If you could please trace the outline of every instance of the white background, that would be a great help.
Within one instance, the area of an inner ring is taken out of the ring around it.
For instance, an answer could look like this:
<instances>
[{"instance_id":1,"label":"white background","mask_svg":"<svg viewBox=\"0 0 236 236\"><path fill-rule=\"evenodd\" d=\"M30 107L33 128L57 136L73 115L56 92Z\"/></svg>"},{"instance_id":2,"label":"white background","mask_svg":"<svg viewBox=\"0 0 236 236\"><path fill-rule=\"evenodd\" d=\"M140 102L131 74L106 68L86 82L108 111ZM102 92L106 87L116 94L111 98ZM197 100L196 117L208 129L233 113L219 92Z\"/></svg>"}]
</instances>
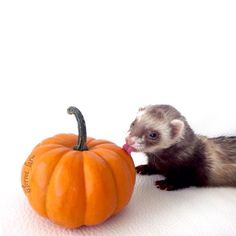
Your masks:
<instances>
[{"instance_id":1,"label":"white background","mask_svg":"<svg viewBox=\"0 0 236 236\"><path fill-rule=\"evenodd\" d=\"M1 120L0 124L1 158L0 172L1 186L1 219L4 235L17 235L19 229L23 227L26 236L32 234L36 225L44 221L29 210L20 186L20 173L22 164L33 147L44 138L63 132L77 132L75 118L66 114L67 106L74 105L81 109L85 117L89 136L108 139L122 146L127 130L139 107L144 105L166 103L175 106L183 113L196 132L210 136L230 134L235 136L236 132L235 80L236 76L236 1L149 1L132 1L128 0L112 1L20 1L2 0L0 4L0 96ZM135 213L136 226L130 231L128 221L135 218L132 211L124 217L126 224L120 224L124 234L149 232L164 235L174 235L169 229L168 223L161 228L156 217L164 218L163 222L173 216L177 210L169 215L158 215L155 204L151 206L145 205L146 212L141 211L144 207L142 201L143 197L156 195L160 202L169 199L169 193L161 193L152 186L153 178L139 177L133 199L130 204L129 209L140 207L140 215ZM217 198L219 190L236 202L236 194L235 189L222 189L217 190L194 190L193 196L207 196L209 191L212 199ZM109 232L109 222L99 228L77 232L105 234ZM69 231L63 231L46 222L48 235L55 233L66 235ZM25 223L27 216L22 220L21 213L24 209L35 220L33 226ZM171 227L180 235L186 233L182 224L175 224ZM192 198L192 190L185 190L174 194L182 199L181 193ZM206 211L206 219L210 218L216 208L202 208ZM183 221L197 213L190 206ZM235 214L230 217L222 216L231 227L230 220L236 218ZM134 155L136 164L145 159ZM47 235L42 226L38 235ZM205 232L214 232L206 224ZM236 212L235 203L228 207ZM115 228L122 218L115 219ZM222 222L221 217L212 223ZM203 197L199 205L207 200ZM221 201L222 207L228 203ZM15 224L15 229L7 226ZM222 228L228 228L223 223ZM152 228L148 225L152 222Z\"/></svg>"}]
</instances>

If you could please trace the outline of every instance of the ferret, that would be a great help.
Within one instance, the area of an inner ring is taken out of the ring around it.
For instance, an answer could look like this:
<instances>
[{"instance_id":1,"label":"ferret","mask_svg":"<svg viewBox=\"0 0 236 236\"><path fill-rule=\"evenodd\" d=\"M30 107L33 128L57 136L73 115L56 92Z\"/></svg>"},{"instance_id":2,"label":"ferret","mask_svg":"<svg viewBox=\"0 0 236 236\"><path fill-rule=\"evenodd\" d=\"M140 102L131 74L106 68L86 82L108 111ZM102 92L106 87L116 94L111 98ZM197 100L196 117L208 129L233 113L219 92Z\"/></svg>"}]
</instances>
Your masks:
<instances>
[{"instance_id":1,"label":"ferret","mask_svg":"<svg viewBox=\"0 0 236 236\"><path fill-rule=\"evenodd\" d=\"M175 190L192 186L236 186L236 136L226 137L223 136L214 138L210 138L195 134L185 118L180 112L170 105L152 105L139 109L136 119L132 122L126 138L125 150L130 153L132 151L145 153L148 158L148 163L145 165L136 166L136 173L144 175L160 174L167 178L155 182L156 187L165 190Z\"/></svg>"}]
</instances>

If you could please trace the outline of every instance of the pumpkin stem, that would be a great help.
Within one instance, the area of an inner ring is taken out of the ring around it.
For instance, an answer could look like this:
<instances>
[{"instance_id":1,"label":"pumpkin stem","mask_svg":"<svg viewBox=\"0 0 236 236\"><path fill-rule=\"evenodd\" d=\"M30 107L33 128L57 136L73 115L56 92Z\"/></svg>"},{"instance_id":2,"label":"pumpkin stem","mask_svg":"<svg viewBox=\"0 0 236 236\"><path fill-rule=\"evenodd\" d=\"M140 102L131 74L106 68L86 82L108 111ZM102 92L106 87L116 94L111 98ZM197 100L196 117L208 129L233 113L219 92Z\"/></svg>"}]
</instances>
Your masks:
<instances>
[{"instance_id":1,"label":"pumpkin stem","mask_svg":"<svg viewBox=\"0 0 236 236\"><path fill-rule=\"evenodd\" d=\"M81 151L88 150L88 148L86 144L87 138L86 127L84 118L81 112L78 108L72 106L68 108L67 111L70 114L74 114L76 118L78 125L78 130L79 134L78 137L78 141L74 149L75 150Z\"/></svg>"}]
</instances>

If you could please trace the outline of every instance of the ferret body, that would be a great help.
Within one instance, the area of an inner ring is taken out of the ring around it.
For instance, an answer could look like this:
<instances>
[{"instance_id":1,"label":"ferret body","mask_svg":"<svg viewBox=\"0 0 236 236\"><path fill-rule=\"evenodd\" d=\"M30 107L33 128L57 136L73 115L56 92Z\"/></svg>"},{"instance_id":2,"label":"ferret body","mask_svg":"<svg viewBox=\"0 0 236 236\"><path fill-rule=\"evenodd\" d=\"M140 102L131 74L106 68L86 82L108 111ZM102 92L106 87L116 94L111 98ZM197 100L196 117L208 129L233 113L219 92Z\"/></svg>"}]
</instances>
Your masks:
<instances>
[{"instance_id":1,"label":"ferret body","mask_svg":"<svg viewBox=\"0 0 236 236\"><path fill-rule=\"evenodd\" d=\"M148 156L148 161L147 165L142 165L135 168L138 174L161 174L165 176L166 180L156 181L156 186L161 189L170 190L174 190L191 186L236 186L236 137L225 137L209 138L195 134L189 125L184 116L172 106L166 105L156 105L152 106L148 106L139 110L138 114L135 120L131 125L126 140L126 149L144 153Z\"/></svg>"}]
</instances>

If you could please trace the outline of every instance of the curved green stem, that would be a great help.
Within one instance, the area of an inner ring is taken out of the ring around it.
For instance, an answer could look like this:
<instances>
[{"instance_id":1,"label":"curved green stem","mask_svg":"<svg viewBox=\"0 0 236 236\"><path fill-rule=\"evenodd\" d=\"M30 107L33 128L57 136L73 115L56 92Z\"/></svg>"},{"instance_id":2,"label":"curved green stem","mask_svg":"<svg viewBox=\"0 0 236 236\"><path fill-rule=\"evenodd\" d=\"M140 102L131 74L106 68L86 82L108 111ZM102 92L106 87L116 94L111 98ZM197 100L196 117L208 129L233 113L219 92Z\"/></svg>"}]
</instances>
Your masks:
<instances>
[{"instance_id":1,"label":"curved green stem","mask_svg":"<svg viewBox=\"0 0 236 236\"><path fill-rule=\"evenodd\" d=\"M72 106L68 108L67 111L70 114L74 114L76 118L78 125L78 130L79 134L78 137L78 141L74 149L75 150L81 151L88 150L88 148L86 144L87 138L86 127L84 118L82 114L78 108Z\"/></svg>"}]
</instances>

